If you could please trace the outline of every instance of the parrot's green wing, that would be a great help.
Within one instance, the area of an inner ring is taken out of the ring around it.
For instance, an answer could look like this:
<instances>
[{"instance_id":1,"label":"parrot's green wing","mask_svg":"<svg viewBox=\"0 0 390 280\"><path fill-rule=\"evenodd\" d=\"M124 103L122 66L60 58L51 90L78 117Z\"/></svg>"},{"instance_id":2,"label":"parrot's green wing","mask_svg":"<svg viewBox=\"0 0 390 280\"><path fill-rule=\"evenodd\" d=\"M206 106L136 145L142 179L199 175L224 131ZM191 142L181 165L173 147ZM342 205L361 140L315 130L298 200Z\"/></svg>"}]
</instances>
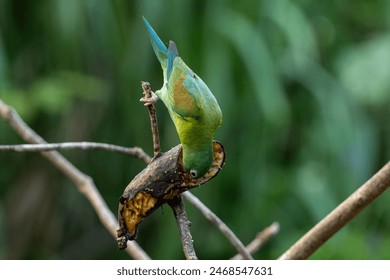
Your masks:
<instances>
[{"instance_id":1,"label":"parrot's green wing","mask_svg":"<svg viewBox=\"0 0 390 280\"><path fill-rule=\"evenodd\" d=\"M185 119L190 118L196 119L198 120L201 116L201 105L199 101L198 94L199 89L192 79L193 79L190 75L185 73L181 67L175 67L172 72L170 80L169 78L168 86L169 97L171 100L172 110L181 117Z\"/></svg>"},{"instance_id":2,"label":"parrot's green wing","mask_svg":"<svg viewBox=\"0 0 390 280\"><path fill-rule=\"evenodd\" d=\"M178 55L177 52L176 47L171 40L168 50L168 65L167 70L168 82L167 87L172 111L182 118L189 120L188 118L192 118L198 120L201 116L201 90L197 82L197 77Z\"/></svg>"}]
</instances>

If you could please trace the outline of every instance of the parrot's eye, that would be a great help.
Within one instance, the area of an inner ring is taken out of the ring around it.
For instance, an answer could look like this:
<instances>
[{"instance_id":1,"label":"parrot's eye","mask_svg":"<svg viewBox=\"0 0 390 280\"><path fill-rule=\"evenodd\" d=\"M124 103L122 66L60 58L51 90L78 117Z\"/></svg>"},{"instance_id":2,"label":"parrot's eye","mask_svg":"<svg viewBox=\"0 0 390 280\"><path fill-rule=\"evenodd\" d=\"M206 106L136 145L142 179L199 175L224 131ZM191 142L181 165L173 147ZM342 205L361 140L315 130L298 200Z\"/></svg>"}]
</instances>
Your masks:
<instances>
[{"instance_id":1,"label":"parrot's eye","mask_svg":"<svg viewBox=\"0 0 390 280\"><path fill-rule=\"evenodd\" d=\"M196 178L197 176L197 171L193 169L191 169L190 172L191 177Z\"/></svg>"}]
</instances>

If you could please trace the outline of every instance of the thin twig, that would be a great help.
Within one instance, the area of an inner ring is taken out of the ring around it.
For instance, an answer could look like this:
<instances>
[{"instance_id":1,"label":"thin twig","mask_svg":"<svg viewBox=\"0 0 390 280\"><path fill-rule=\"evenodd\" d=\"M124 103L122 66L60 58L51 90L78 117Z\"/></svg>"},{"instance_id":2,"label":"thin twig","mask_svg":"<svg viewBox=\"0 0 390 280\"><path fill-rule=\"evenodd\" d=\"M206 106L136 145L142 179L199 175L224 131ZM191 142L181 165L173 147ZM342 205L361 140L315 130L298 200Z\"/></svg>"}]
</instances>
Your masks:
<instances>
[{"instance_id":1,"label":"thin twig","mask_svg":"<svg viewBox=\"0 0 390 280\"><path fill-rule=\"evenodd\" d=\"M275 222L269 226L265 228L260 232L256 235L255 239L250 242L246 247L249 253L253 254L255 253L266 243L274 236L279 232L280 227L279 223ZM242 260L242 255L238 254L231 258L233 260Z\"/></svg>"},{"instance_id":2,"label":"thin twig","mask_svg":"<svg viewBox=\"0 0 390 280\"><path fill-rule=\"evenodd\" d=\"M245 247L242 243L227 225L208 208L195 196L188 191L182 194L182 195L194 206L215 226L220 230L222 234L226 237L238 252L243 258L243 259L247 259L251 260L253 258Z\"/></svg>"},{"instance_id":3,"label":"thin twig","mask_svg":"<svg viewBox=\"0 0 390 280\"><path fill-rule=\"evenodd\" d=\"M135 157L145 162L145 163L149 163L151 159L150 156L145 153L142 148L137 147L129 148L121 146L111 144L92 142L63 142L61 143L35 144L29 144L7 145L0 145L0 152L35 152L50 151L62 149L66 150L67 149L95 150L97 149L102 150L123 154L129 156Z\"/></svg>"},{"instance_id":4,"label":"thin twig","mask_svg":"<svg viewBox=\"0 0 390 280\"><path fill-rule=\"evenodd\" d=\"M174 213L177 223L180 235L182 241L183 251L187 260L196 260L198 259L194 250L192 236L190 232L190 227L191 223L188 218L182 199L180 195L179 195L174 198L168 202Z\"/></svg>"},{"instance_id":5,"label":"thin twig","mask_svg":"<svg viewBox=\"0 0 390 280\"><path fill-rule=\"evenodd\" d=\"M156 109L154 105L150 103L147 107L148 109L151 125L152 134L153 138L154 152L154 158L158 156L161 152L160 141L157 122ZM144 96L147 98L151 98L152 96L152 92L151 87L149 82L146 82L142 81L141 84L143 91Z\"/></svg>"},{"instance_id":6,"label":"thin twig","mask_svg":"<svg viewBox=\"0 0 390 280\"><path fill-rule=\"evenodd\" d=\"M59 153L55 150L50 152L41 152L41 154L49 160L71 180L76 185L78 189L90 202L102 223L114 238L116 238L116 230L118 227L117 221L114 215L109 209L106 203L97 189L91 178L79 170ZM27 125L20 117L15 110L7 105L0 99L0 116L21 136L23 140L29 143L40 144L47 144L47 142ZM150 258L137 243L133 242L129 243L126 251L135 259L150 259Z\"/></svg>"},{"instance_id":7,"label":"thin twig","mask_svg":"<svg viewBox=\"0 0 390 280\"><path fill-rule=\"evenodd\" d=\"M302 237L282 255L278 258L283 260L296 259L306 259L320 247L325 242L344 226L385 191L390 185L390 161L372 177L338 206L329 214Z\"/></svg>"}]
</instances>

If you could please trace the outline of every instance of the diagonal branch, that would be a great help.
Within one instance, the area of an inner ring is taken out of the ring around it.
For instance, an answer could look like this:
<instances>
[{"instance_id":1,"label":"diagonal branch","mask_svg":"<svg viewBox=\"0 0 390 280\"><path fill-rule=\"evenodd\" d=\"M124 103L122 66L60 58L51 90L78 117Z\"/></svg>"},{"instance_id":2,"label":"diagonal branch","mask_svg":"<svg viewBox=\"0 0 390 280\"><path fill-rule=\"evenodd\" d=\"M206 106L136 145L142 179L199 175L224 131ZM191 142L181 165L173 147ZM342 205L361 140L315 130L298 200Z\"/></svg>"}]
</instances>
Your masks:
<instances>
[{"instance_id":1,"label":"diagonal branch","mask_svg":"<svg viewBox=\"0 0 390 280\"><path fill-rule=\"evenodd\" d=\"M339 205L330 213L302 237L281 256L278 258L283 260L298 259L306 259L331 237L378 197L390 186L390 160L384 167Z\"/></svg>"},{"instance_id":2,"label":"diagonal branch","mask_svg":"<svg viewBox=\"0 0 390 280\"><path fill-rule=\"evenodd\" d=\"M217 216L198 199L198 198L188 191L184 193L183 192L183 196L194 206L215 226L220 230L222 234L226 237L243 258L243 259L252 260L253 258L245 247L242 243L228 226Z\"/></svg>"},{"instance_id":3,"label":"diagonal branch","mask_svg":"<svg viewBox=\"0 0 390 280\"><path fill-rule=\"evenodd\" d=\"M50 161L72 181L74 182L78 189L90 202L98 216L101 222L111 234L116 238L116 230L118 224L114 215L110 210L90 177L83 173L79 170L59 153L55 150L50 152L42 152L42 155ZM15 111L15 110L7 105L0 99L0 117L4 119L22 138L25 142L36 144L47 144L47 142L27 125L19 116ZM137 243L133 242L129 244L127 251L134 259L150 259L149 257Z\"/></svg>"}]
</instances>

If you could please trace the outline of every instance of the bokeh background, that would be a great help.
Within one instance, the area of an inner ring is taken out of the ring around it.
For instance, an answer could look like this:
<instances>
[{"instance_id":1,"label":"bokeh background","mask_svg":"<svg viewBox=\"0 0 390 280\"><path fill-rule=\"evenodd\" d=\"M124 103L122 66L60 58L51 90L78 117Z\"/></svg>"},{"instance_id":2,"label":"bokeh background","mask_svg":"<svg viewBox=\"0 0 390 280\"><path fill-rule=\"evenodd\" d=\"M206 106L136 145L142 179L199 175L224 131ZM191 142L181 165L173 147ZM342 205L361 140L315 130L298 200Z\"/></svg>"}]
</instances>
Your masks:
<instances>
[{"instance_id":1,"label":"bokeh background","mask_svg":"<svg viewBox=\"0 0 390 280\"><path fill-rule=\"evenodd\" d=\"M50 142L81 141L103 142L126 146L139 146L152 154L152 141L147 111L138 100L141 96L140 80L148 80L156 90L162 86L162 73L140 16L146 17L164 41L175 40L182 58L209 86L218 100L224 115L224 121L215 138L223 142L227 151L227 162L218 177L193 192L225 221L244 243L249 243L261 229L275 221L280 222L281 230L255 257L262 259L275 259L300 237L387 162L390 157L390 0L323 1L305 0L248 1L154 0L123 1L0 0L0 98L16 109L29 125ZM99 222L91 206L70 181L38 154L2 153L0 157L0 259L127 259L128 255L117 250L116 242ZM390 259L390 193L386 193L312 256L313 259ZM103 151L62 151L64 155L83 171L92 177L112 211L116 214L119 198L128 182L145 167L138 159ZM138 241L153 259L182 259L183 255L174 218L169 207L164 206L146 219L140 226ZM221 234L187 202L187 210L192 223L192 231L198 256L203 259L227 259L236 253ZM179 143L176 131L161 101L157 106L162 148L166 151ZM23 141L0 119L0 144L17 144Z\"/></svg>"}]
</instances>

